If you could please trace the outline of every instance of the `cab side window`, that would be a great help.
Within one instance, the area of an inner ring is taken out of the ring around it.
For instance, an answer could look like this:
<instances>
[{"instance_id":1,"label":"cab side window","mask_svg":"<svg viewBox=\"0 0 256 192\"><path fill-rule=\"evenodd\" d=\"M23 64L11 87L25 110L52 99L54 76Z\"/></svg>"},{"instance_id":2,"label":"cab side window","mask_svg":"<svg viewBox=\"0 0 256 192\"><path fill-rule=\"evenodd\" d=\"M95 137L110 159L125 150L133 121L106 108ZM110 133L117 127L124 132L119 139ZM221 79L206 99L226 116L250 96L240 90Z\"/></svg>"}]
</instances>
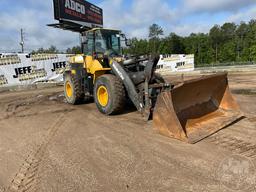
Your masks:
<instances>
[{"instance_id":1,"label":"cab side window","mask_svg":"<svg viewBox=\"0 0 256 192\"><path fill-rule=\"evenodd\" d=\"M85 46L84 49L85 55L93 55L94 49L94 36L92 32L88 32L87 35L87 43L83 46Z\"/></svg>"},{"instance_id":2,"label":"cab side window","mask_svg":"<svg viewBox=\"0 0 256 192\"><path fill-rule=\"evenodd\" d=\"M107 51L106 47L106 44L104 38L103 38L101 33L100 31L96 31L95 34L95 51L98 53L105 53L106 49Z\"/></svg>"}]
</instances>

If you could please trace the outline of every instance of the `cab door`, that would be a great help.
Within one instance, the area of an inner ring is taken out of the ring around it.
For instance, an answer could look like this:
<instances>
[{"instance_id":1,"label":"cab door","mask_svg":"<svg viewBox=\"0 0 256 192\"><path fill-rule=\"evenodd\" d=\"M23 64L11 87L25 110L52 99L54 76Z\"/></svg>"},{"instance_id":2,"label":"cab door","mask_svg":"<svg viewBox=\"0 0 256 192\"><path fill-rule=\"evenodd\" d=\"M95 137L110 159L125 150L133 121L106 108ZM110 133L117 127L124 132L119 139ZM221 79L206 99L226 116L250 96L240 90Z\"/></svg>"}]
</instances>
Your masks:
<instances>
[{"instance_id":1,"label":"cab door","mask_svg":"<svg viewBox=\"0 0 256 192\"><path fill-rule=\"evenodd\" d=\"M95 41L94 32L92 31L88 31L90 32L86 32L86 36L85 36L86 38L82 44L83 44L83 54L87 56L93 56L93 54L95 51Z\"/></svg>"}]
</instances>

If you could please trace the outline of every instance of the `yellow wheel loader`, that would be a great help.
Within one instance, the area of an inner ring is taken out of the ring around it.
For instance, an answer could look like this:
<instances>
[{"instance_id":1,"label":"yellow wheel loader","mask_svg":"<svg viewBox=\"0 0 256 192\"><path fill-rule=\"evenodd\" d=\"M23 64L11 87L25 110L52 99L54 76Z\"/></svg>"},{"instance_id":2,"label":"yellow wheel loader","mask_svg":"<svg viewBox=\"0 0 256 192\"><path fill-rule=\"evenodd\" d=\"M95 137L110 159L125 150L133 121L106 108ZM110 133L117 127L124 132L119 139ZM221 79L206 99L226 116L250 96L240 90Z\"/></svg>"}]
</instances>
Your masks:
<instances>
[{"instance_id":1,"label":"yellow wheel loader","mask_svg":"<svg viewBox=\"0 0 256 192\"><path fill-rule=\"evenodd\" d=\"M78 104L84 100L93 98L99 111L104 114L109 115L120 113L125 107L125 105L128 97L145 119L149 119L152 114L154 127L163 135L191 143L195 143L210 135L241 118L241 113L237 104L231 95L228 84L227 74L223 73L204 77L184 82L178 85L172 85L172 83L166 83L160 75L155 73L156 66L160 57L134 57L123 59L121 51L122 38L125 36L118 30L96 28L84 32L82 44L84 54L75 56L70 59L70 63L64 74L64 91L67 102L71 104Z\"/></svg>"}]
</instances>

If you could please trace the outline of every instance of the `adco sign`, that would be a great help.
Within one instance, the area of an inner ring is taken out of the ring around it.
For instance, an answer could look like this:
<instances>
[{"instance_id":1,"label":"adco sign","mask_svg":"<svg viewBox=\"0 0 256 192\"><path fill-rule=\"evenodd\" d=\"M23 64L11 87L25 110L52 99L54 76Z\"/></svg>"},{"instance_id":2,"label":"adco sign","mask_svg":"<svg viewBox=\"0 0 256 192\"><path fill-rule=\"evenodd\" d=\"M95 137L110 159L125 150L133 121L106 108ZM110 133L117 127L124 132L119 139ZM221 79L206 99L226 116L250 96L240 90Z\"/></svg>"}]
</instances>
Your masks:
<instances>
[{"instance_id":1,"label":"adco sign","mask_svg":"<svg viewBox=\"0 0 256 192\"><path fill-rule=\"evenodd\" d=\"M54 7L55 19L61 21L59 20L64 20L72 22L78 22L83 25L93 24L93 25L101 27L103 26L103 13L102 9L86 1L82 0L54 0Z\"/></svg>"}]
</instances>

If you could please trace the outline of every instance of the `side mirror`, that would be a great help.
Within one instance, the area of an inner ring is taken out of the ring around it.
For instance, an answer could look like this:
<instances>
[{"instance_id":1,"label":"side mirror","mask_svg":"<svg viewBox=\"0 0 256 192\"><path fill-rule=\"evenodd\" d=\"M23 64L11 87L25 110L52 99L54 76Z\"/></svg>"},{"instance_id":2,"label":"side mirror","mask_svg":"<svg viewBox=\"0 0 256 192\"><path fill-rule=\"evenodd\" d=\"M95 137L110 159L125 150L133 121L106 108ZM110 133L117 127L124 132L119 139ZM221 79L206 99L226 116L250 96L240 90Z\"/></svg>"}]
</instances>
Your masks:
<instances>
[{"instance_id":1,"label":"side mirror","mask_svg":"<svg viewBox=\"0 0 256 192\"><path fill-rule=\"evenodd\" d=\"M125 42L126 46L130 47L132 44L132 43L130 39L126 39Z\"/></svg>"},{"instance_id":2,"label":"side mirror","mask_svg":"<svg viewBox=\"0 0 256 192\"><path fill-rule=\"evenodd\" d=\"M85 36L81 36L81 40L82 44L87 44L88 42L88 38Z\"/></svg>"}]
</instances>

